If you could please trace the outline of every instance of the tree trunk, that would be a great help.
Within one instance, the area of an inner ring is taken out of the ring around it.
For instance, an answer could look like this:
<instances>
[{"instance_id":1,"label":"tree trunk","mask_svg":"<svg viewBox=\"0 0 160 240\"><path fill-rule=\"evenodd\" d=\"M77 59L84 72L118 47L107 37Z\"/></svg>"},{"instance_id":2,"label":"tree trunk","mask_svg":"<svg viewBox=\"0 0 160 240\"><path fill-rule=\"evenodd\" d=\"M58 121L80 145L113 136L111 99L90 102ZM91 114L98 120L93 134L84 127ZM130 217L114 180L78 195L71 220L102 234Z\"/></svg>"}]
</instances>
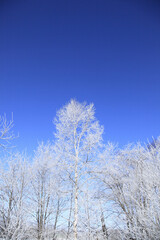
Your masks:
<instances>
[{"instance_id":1,"label":"tree trunk","mask_svg":"<svg viewBox=\"0 0 160 240\"><path fill-rule=\"evenodd\" d=\"M74 240L77 240L78 238L77 230L78 216L78 158L76 155L75 170L75 200L74 198L75 202L74 215Z\"/></svg>"}]
</instances>

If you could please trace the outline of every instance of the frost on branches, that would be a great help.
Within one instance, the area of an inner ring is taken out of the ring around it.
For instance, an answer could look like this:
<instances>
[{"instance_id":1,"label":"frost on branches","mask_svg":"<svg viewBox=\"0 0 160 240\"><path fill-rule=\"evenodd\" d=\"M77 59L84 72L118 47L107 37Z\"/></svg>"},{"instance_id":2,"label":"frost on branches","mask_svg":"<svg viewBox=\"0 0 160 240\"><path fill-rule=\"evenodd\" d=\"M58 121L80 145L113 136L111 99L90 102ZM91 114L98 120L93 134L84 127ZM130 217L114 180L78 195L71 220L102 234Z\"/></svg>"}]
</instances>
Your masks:
<instances>
[{"instance_id":1,"label":"frost on branches","mask_svg":"<svg viewBox=\"0 0 160 240\"><path fill-rule=\"evenodd\" d=\"M74 239L77 240L78 238L78 213L80 193L82 193L83 186L86 182L87 185L87 173L92 161L96 160L94 159L96 152L101 145L103 129L99 124L94 115L94 108L93 104L88 105L85 103L80 103L72 99L70 102L57 112L57 115L55 119L56 131L55 136L57 140L56 143L56 150L59 160L63 167L65 172L68 176L71 181L73 192L74 206L73 204L74 218L73 223Z\"/></svg>"},{"instance_id":2,"label":"frost on branches","mask_svg":"<svg viewBox=\"0 0 160 240\"><path fill-rule=\"evenodd\" d=\"M12 131L11 133L11 129L13 128L13 118L12 116L12 120L8 121L7 121L5 113L4 116L0 116L0 147L4 148L2 149L6 149L6 148L10 142L15 136L14 135Z\"/></svg>"},{"instance_id":3,"label":"frost on branches","mask_svg":"<svg viewBox=\"0 0 160 240\"><path fill-rule=\"evenodd\" d=\"M107 160L104 154L103 162L104 165L101 169L97 176L103 184L103 191L102 198L111 205L112 210L118 224L120 235L121 233L121 239L133 239L138 240L159 239L160 233L160 143L159 139L154 145L144 146L138 144L134 146L127 146L125 149L121 150L114 149L113 146L108 149Z\"/></svg>"},{"instance_id":4,"label":"frost on branches","mask_svg":"<svg viewBox=\"0 0 160 240\"><path fill-rule=\"evenodd\" d=\"M121 149L111 143L104 144L102 137L103 128L95 117L95 110L93 104L80 103L75 100L72 100L58 111L54 120L55 126L55 135L54 142L40 143L34 153L32 158L22 153L7 153L1 158L0 171L0 239L7 240L160 240L160 231L160 138L150 144L144 145L138 143L134 145L129 145ZM12 127L12 121L7 123L6 118L0 118L0 144L5 151L7 144L13 137L10 131Z\"/></svg>"}]
</instances>

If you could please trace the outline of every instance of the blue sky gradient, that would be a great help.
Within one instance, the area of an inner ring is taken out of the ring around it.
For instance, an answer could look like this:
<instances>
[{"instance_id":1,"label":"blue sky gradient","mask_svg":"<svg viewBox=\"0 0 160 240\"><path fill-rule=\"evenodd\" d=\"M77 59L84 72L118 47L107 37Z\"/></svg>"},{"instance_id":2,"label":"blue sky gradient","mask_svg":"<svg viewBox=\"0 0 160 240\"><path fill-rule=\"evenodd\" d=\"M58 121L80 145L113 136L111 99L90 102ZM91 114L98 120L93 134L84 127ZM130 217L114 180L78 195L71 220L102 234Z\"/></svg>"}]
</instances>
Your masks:
<instances>
[{"instance_id":1,"label":"blue sky gradient","mask_svg":"<svg viewBox=\"0 0 160 240\"><path fill-rule=\"evenodd\" d=\"M57 110L72 98L76 98L80 102L86 101L94 103L96 108L96 116L105 129L104 137L105 141L118 142L122 146L130 142L143 141L160 135L160 13L160 2L151 0L132 1L124 0L67 0L1 0L0 5L0 87L1 91L0 100L0 114L6 113L9 120L13 111L14 119L14 132L20 135L15 142L19 150L27 149L31 154L37 145L38 141L53 139L54 126L52 122Z\"/></svg>"}]
</instances>

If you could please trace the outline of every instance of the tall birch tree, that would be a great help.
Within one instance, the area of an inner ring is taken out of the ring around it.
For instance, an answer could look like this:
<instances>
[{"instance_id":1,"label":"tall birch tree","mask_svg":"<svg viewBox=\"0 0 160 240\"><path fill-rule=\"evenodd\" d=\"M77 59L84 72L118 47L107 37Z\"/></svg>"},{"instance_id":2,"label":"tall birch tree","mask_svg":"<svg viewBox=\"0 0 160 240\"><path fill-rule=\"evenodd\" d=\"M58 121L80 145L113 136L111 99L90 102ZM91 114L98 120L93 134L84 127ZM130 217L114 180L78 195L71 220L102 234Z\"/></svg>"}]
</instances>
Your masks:
<instances>
[{"instance_id":1,"label":"tall birch tree","mask_svg":"<svg viewBox=\"0 0 160 240\"><path fill-rule=\"evenodd\" d=\"M85 183L85 180L88 169L87 168L89 164L93 161L95 156L98 149L101 145L102 139L103 128L95 118L95 110L93 104L80 103L75 100L71 100L71 101L59 110L54 121L56 127L56 131L55 135L56 139L56 143L55 143L57 155L59 156L60 162L65 172L69 178L72 182L74 189L74 208L73 206L74 216L73 225L74 239L77 240L78 238L78 199L81 192L80 190L82 182Z\"/></svg>"}]
</instances>

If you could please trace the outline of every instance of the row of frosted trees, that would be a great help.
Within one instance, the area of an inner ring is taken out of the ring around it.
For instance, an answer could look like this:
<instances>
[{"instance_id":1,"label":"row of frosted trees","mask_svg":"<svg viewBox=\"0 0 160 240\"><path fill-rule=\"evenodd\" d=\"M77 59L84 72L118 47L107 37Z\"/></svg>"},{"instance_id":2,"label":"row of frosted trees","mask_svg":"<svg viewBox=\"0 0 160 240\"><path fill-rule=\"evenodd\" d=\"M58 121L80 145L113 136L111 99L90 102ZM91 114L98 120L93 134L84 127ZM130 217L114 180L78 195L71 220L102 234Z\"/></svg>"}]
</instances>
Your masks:
<instances>
[{"instance_id":1,"label":"row of frosted trees","mask_svg":"<svg viewBox=\"0 0 160 240\"><path fill-rule=\"evenodd\" d=\"M55 126L55 140L51 143L41 143L35 151L33 159L28 158L26 154L16 153L7 153L1 157L0 178L0 239L13 240L29 240L33 239L44 240L120 240L142 240L159 239L160 233L160 141L158 138L153 144L149 144L144 146L140 144L129 145L121 149L109 143L105 145L102 140L103 128L95 118L95 113L93 104L89 105L72 100L68 104L58 111L54 120ZM1 118L0 135L0 144L2 148L6 149L7 145L7 141L12 139L13 135L11 129L13 122L7 122L5 117Z\"/></svg>"}]
</instances>

